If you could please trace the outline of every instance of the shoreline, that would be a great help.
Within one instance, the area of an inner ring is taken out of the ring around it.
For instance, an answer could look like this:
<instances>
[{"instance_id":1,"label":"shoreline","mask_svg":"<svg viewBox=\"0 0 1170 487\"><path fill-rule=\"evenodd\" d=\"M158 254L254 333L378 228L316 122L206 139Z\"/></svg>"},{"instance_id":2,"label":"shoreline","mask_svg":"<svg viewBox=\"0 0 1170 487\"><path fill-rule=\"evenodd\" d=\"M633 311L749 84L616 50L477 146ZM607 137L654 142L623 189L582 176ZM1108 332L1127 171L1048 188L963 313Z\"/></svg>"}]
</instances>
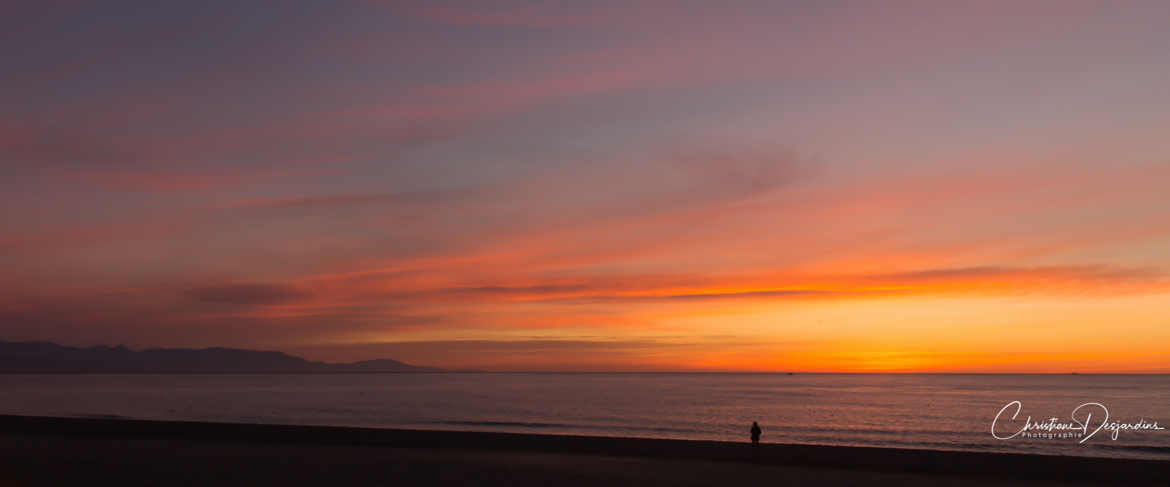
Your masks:
<instances>
[{"instance_id":1,"label":"shoreline","mask_svg":"<svg viewBox=\"0 0 1170 487\"><path fill-rule=\"evenodd\" d=\"M492 432L228 423L216 423L97 418L72 418L0 415L0 437L63 441L98 440L124 441L159 440L175 443L227 443L257 448L282 446L315 447L365 447L436 451L440 455L471 452L530 454L554 454L578 457L620 457L656 460L732 463L758 469L767 466L938 475L952 477L1073 482L1102 478L1117 483L1170 485L1170 461L1039 455L1028 454L765 443L754 449L749 443L691 440L576 436Z\"/></svg>"}]
</instances>

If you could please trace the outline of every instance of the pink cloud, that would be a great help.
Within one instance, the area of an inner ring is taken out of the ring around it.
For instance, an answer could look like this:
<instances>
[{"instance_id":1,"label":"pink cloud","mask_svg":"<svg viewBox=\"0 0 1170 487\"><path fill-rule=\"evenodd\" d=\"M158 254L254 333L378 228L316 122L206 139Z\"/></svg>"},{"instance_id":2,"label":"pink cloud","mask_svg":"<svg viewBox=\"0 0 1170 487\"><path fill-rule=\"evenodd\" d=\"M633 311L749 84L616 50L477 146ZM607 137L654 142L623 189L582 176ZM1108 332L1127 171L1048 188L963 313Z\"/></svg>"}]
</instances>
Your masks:
<instances>
[{"instance_id":1,"label":"pink cloud","mask_svg":"<svg viewBox=\"0 0 1170 487\"><path fill-rule=\"evenodd\" d=\"M154 191L216 189L278 179L323 175L337 172L326 168L280 169L257 168L259 169L225 168L188 171L180 171L160 169L156 170L80 170L67 172L70 176L86 183L114 189L132 189Z\"/></svg>"}]
</instances>

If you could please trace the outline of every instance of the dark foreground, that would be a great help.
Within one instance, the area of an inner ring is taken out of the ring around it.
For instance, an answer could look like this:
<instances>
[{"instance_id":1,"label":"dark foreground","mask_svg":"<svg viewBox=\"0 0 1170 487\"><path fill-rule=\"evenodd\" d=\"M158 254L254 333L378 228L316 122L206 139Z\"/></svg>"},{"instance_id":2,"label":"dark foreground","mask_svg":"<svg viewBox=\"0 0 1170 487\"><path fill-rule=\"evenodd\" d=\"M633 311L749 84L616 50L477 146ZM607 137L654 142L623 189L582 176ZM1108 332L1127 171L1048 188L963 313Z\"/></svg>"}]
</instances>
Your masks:
<instances>
[{"instance_id":1,"label":"dark foreground","mask_svg":"<svg viewBox=\"0 0 1170 487\"><path fill-rule=\"evenodd\" d=\"M765 444L755 451L747 444L689 441L319 427L215 424L0 416L0 485L83 485L92 483L122 485L604 485L873 485L1105 485L1170 485L1170 466L1167 462L861 448Z\"/></svg>"}]
</instances>

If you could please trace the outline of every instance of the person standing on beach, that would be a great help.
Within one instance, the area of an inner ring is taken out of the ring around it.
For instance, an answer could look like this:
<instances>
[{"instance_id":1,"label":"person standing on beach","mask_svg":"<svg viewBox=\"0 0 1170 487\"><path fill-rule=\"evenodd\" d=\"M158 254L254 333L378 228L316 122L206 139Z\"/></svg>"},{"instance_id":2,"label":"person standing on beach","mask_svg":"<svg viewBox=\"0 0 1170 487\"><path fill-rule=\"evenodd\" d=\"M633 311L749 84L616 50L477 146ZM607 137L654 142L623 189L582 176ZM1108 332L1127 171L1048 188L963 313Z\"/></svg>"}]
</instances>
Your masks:
<instances>
[{"instance_id":1,"label":"person standing on beach","mask_svg":"<svg viewBox=\"0 0 1170 487\"><path fill-rule=\"evenodd\" d=\"M753 421L753 424L750 431L751 439L753 446L758 446L760 438L762 431L757 422Z\"/></svg>"}]
</instances>

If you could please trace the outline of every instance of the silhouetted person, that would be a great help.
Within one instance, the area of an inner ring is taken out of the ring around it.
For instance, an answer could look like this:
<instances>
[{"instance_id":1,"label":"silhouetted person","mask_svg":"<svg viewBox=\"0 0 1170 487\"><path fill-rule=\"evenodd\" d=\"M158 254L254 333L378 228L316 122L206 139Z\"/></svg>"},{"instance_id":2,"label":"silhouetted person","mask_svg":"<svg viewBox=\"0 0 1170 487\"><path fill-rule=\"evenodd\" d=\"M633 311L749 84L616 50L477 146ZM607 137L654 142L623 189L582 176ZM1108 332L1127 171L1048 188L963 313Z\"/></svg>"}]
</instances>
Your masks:
<instances>
[{"instance_id":1,"label":"silhouetted person","mask_svg":"<svg viewBox=\"0 0 1170 487\"><path fill-rule=\"evenodd\" d=\"M762 431L757 422L753 421L753 424L750 431L751 439L753 446L758 446L760 438Z\"/></svg>"}]
</instances>

